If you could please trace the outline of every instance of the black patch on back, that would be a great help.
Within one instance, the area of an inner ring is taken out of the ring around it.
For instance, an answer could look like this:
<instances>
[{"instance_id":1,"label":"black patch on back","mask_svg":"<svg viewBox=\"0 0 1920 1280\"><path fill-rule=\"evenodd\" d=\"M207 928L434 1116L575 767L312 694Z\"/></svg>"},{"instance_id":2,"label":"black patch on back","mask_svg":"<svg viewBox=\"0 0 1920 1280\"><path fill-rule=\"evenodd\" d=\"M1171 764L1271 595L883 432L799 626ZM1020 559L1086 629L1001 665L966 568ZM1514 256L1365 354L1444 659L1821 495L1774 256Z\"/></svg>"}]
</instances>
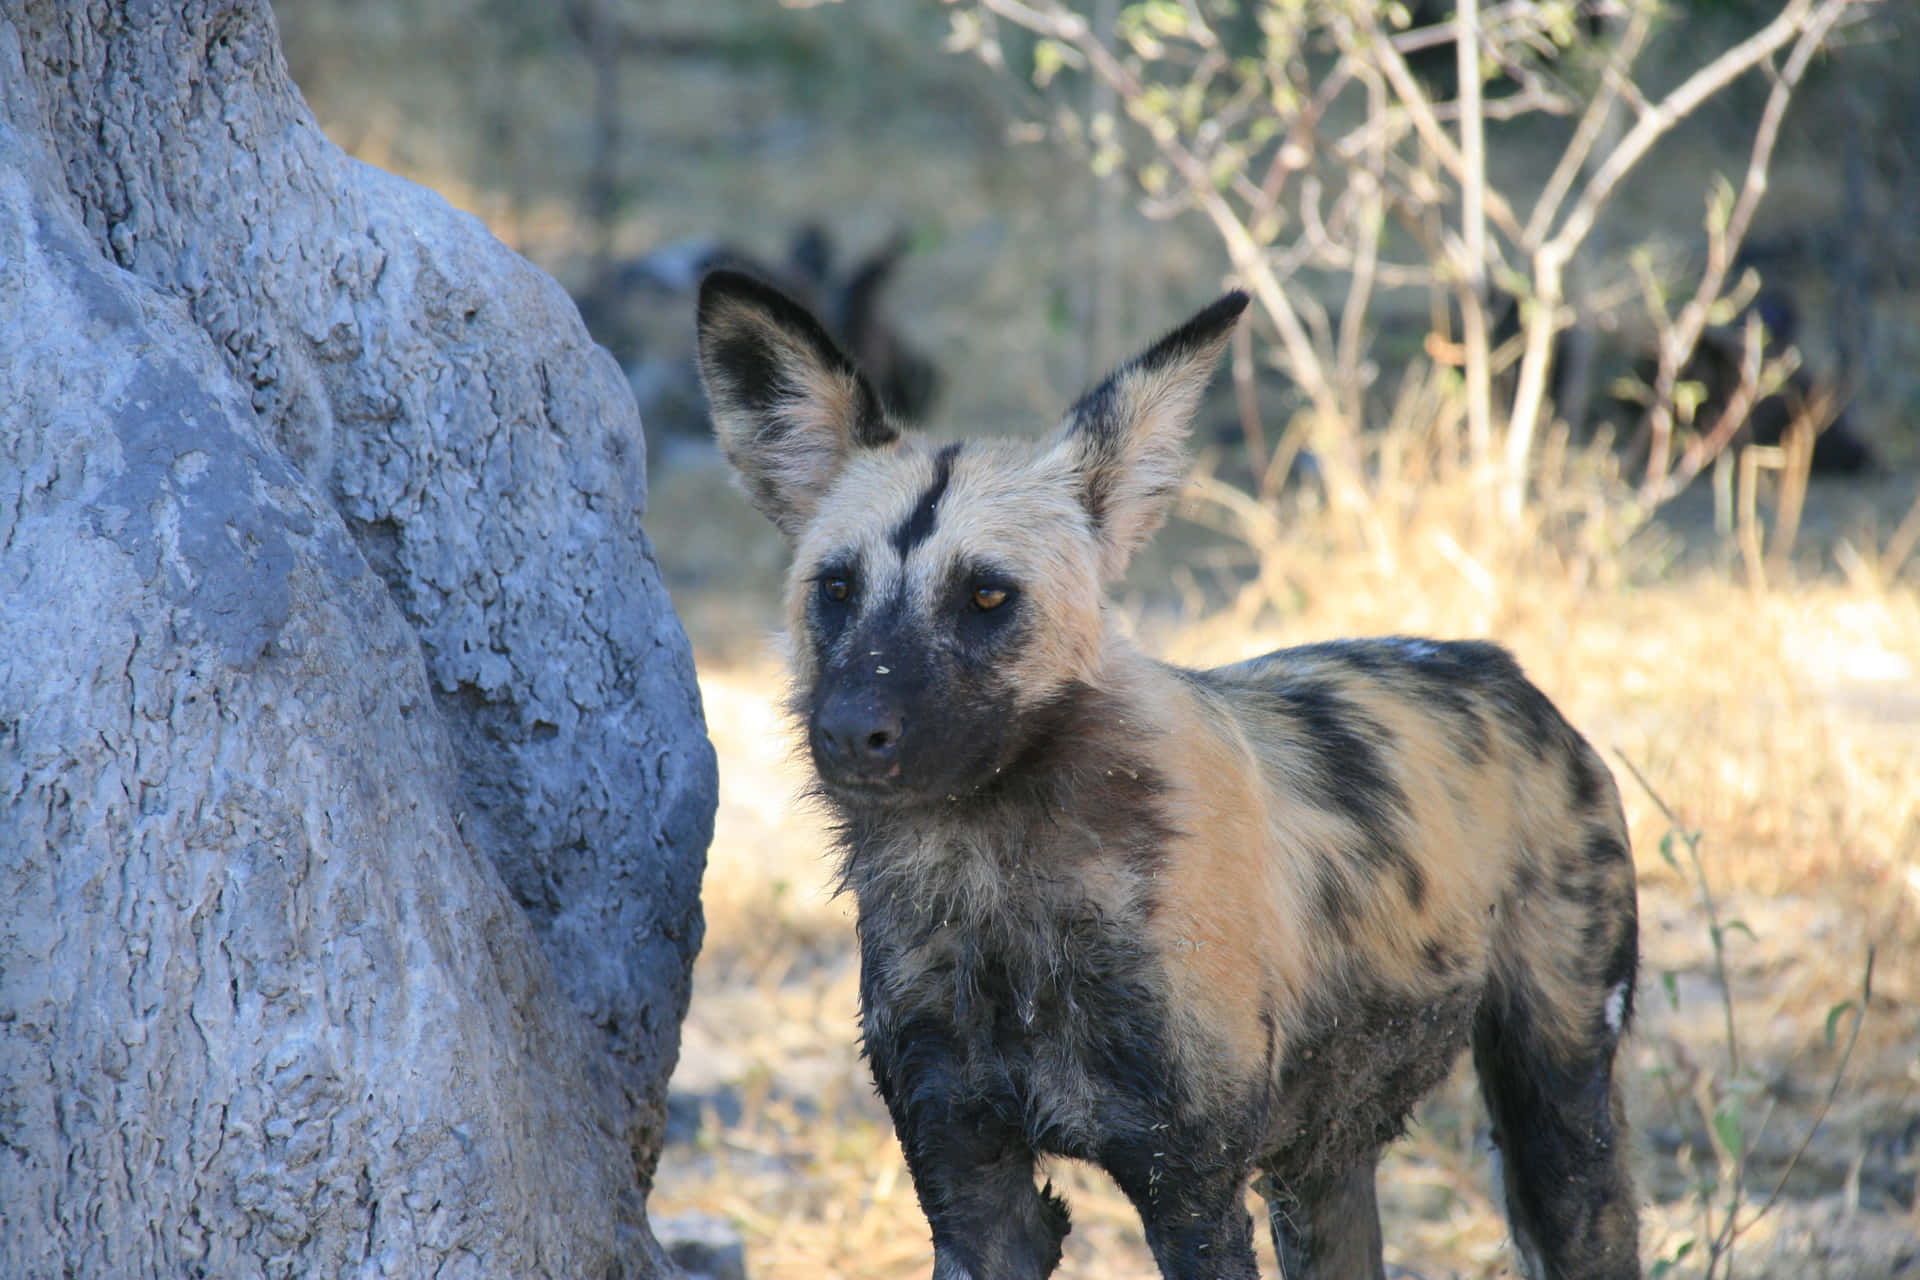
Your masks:
<instances>
[{"instance_id":1,"label":"black patch on back","mask_svg":"<svg viewBox=\"0 0 1920 1280\"><path fill-rule=\"evenodd\" d=\"M1512 658L1497 645L1478 641L1439 642L1396 636L1377 641L1356 643L1355 648L1376 646L1397 676L1416 697L1444 714L1452 726L1453 743L1467 762L1476 766L1485 762L1492 750L1491 732L1484 714L1486 697L1491 687L1515 678L1525 682Z\"/></svg>"},{"instance_id":2,"label":"black patch on back","mask_svg":"<svg viewBox=\"0 0 1920 1280\"><path fill-rule=\"evenodd\" d=\"M1383 638L1322 642L1268 655L1276 661L1336 664L1375 676L1443 713L1452 724L1451 739L1469 764L1484 763L1493 745L1485 713L1490 707L1528 749L1538 755L1557 745L1569 746L1578 739L1548 698L1529 681L1515 659L1499 645L1484 641L1434 641L1395 635ZM1569 785L1600 787L1599 778L1577 780L1569 764Z\"/></svg>"},{"instance_id":3,"label":"black patch on back","mask_svg":"<svg viewBox=\"0 0 1920 1280\"><path fill-rule=\"evenodd\" d=\"M1486 642L1449 642L1432 646L1442 654L1431 664L1436 671L1449 670L1481 690L1501 712L1503 721L1517 730L1521 742L1536 755L1544 755L1551 746L1568 744L1574 735L1551 701L1527 679L1517 662L1502 647Z\"/></svg>"},{"instance_id":4,"label":"black patch on back","mask_svg":"<svg viewBox=\"0 0 1920 1280\"><path fill-rule=\"evenodd\" d=\"M1447 710L1461 728L1468 760L1480 764L1491 749L1490 733L1482 715L1483 700L1490 700L1516 729L1528 748L1538 753L1562 736L1565 725L1549 701L1526 678L1520 666L1504 648L1487 641L1429 641L1406 637L1394 637L1378 642L1400 659L1422 696Z\"/></svg>"},{"instance_id":5,"label":"black patch on back","mask_svg":"<svg viewBox=\"0 0 1920 1280\"><path fill-rule=\"evenodd\" d=\"M1523 850L1516 862L1514 874L1514 891L1516 896L1522 898L1530 897L1538 891L1540 886L1540 873L1530 853Z\"/></svg>"},{"instance_id":6,"label":"black patch on back","mask_svg":"<svg viewBox=\"0 0 1920 1280\"><path fill-rule=\"evenodd\" d=\"M1386 730L1343 696L1333 683L1308 676L1290 680L1276 688L1247 690L1264 709L1293 723L1300 731L1310 758L1320 803L1350 819L1360 835L1358 849L1370 868L1397 873L1409 902L1416 910L1422 905L1427 887L1425 873L1399 838L1399 829L1410 811L1406 795L1390 772L1383 748L1375 744L1386 740ZM1330 887L1323 881L1320 890L1325 905L1333 906Z\"/></svg>"},{"instance_id":7,"label":"black patch on back","mask_svg":"<svg viewBox=\"0 0 1920 1280\"><path fill-rule=\"evenodd\" d=\"M1579 906L1589 912L1589 921L1605 921L1602 912L1613 889L1610 881L1587 865L1578 854L1570 850L1557 860L1553 878L1553 889L1556 896L1565 902Z\"/></svg>"},{"instance_id":8,"label":"black patch on back","mask_svg":"<svg viewBox=\"0 0 1920 1280\"><path fill-rule=\"evenodd\" d=\"M1597 868L1628 860L1628 852L1623 841L1610 830L1596 829L1590 833L1585 845L1584 852L1586 860L1590 865Z\"/></svg>"},{"instance_id":9,"label":"black patch on back","mask_svg":"<svg viewBox=\"0 0 1920 1280\"><path fill-rule=\"evenodd\" d=\"M930 537L935 525L938 506L949 484L954 460L961 448L961 443L952 443L940 449L933 459L933 477L928 487L921 495L907 517L891 532L890 544L903 559L914 549Z\"/></svg>"},{"instance_id":10,"label":"black patch on back","mask_svg":"<svg viewBox=\"0 0 1920 1280\"><path fill-rule=\"evenodd\" d=\"M1477 674L1511 661L1497 646L1472 642L1436 643L1393 638L1382 644L1401 664L1401 676L1417 697L1445 715L1451 726L1451 738L1465 761L1476 766L1485 763L1492 751L1492 740L1480 700L1475 695Z\"/></svg>"},{"instance_id":11,"label":"black patch on back","mask_svg":"<svg viewBox=\"0 0 1920 1280\"><path fill-rule=\"evenodd\" d=\"M1584 813L1592 811L1598 807L1603 793L1603 781L1601 767L1592 757L1589 751L1577 747L1568 752L1566 764L1568 787L1575 809Z\"/></svg>"},{"instance_id":12,"label":"black patch on back","mask_svg":"<svg viewBox=\"0 0 1920 1280\"><path fill-rule=\"evenodd\" d=\"M1318 917L1329 925L1342 943L1350 945L1354 942L1354 925L1361 913L1361 905L1348 878L1335 867L1323 862L1314 869L1314 894Z\"/></svg>"}]
</instances>

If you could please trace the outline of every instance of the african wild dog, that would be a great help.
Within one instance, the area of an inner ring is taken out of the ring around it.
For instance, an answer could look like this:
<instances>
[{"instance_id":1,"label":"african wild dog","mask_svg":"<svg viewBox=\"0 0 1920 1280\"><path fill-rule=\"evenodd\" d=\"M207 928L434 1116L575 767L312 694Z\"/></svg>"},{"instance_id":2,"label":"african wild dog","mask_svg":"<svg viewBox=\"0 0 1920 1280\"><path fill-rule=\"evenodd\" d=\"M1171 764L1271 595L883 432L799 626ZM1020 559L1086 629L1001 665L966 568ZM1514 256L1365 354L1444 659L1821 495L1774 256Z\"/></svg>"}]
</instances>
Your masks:
<instances>
[{"instance_id":1,"label":"african wild dog","mask_svg":"<svg viewBox=\"0 0 1920 1280\"><path fill-rule=\"evenodd\" d=\"M858 905L864 1045L932 1229L935 1280L1046 1277L1059 1261L1067 1208L1034 1180L1037 1155L1084 1158L1106 1169L1138 1208L1151 1249L1167 1277L1255 1277L1246 1187L1258 1172L1288 1279L1383 1274L1373 1165L1418 1100L1470 1044L1502 1153L1511 1230L1530 1274L1540 1277L1637 1276L1635 1207L1624 1164L1613 1055L1631 1010L1636 960L1635 886L1618 797L1605 765L1499 647L1391 638L1310 645L1212 671L1187 671L1145 658L1116 626L1102 591L1160 522L1180 479L1187 422L1246 298L1228 294L1081 397L1048 440L922 445L891 425L870 385L802 308L749 276L714 273L699 301L700 363L721 442L752 500L789 538L793 694Z\"/></svg>"}]
</instances>

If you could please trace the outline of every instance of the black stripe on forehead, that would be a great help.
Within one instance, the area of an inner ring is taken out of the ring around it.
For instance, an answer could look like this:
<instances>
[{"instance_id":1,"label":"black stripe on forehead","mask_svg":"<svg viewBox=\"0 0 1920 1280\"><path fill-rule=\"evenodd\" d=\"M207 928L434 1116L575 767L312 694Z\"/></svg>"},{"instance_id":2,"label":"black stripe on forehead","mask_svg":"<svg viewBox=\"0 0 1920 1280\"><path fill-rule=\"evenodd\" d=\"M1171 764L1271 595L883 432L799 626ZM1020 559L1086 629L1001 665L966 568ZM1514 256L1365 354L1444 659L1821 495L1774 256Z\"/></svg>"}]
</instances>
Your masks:
<instances>
[{"instance_id":1,"label":"black stripe on forehead","mask_svg":"<svg viewBox=\"0 0 1920 1280\"><path fill-rule=\"evenodd\" d=\"M928 488L924 491L907 517L896 526L890 536L891 545L903 559L931 535L935 523L936 509L949 484L954 460L961 448L960 442L944 446L935 456L933 478Z\"/></svg>"}]
</instances>

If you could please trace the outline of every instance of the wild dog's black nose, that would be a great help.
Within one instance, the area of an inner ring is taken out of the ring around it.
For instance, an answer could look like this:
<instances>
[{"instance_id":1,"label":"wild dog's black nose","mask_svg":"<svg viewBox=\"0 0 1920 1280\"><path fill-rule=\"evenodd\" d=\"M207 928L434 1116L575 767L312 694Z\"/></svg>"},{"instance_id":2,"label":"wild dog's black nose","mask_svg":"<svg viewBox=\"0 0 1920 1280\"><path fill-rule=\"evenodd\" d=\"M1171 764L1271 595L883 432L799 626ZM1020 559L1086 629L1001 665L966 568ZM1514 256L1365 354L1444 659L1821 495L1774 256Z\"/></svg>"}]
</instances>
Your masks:
<instances>
[{"instance_id":1,"label":"wild dog's black nose","mask_svg":"<svg viewBox=\"0 0 1920 1280\"><path fill-rule=\"evenodd\" d=\"M814 718L813 735L816 754L822 766L878 779L894 770L905 723L900 709L859 695L833 698L821 707Z\"/></svg>"}]
</instances>

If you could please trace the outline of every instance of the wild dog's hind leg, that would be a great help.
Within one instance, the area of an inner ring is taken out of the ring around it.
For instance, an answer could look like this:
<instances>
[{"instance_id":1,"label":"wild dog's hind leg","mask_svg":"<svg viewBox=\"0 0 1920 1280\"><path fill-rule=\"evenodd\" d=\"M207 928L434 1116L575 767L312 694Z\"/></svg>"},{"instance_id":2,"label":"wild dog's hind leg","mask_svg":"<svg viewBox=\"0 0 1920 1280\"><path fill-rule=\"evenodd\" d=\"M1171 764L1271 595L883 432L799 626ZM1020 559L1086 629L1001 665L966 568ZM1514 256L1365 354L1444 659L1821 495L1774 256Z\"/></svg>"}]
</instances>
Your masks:
<instances>
[{"instance_id":1,"label":"wild dog's hind leg","mask_svg":"<svg viewBox=\"0 0 1920 1280\"><path fill-rule=\"evenodd\" d=\"M1636 1209L1627 1172L1619 1097L1612 1078L1614 1052L1630 1006L1631 971L1611 985L1573 1037L1546 1027L1541 992L1526 980L1490 987L1474 1031L1474 1062L1492 1119L1512 1237L1529 1280L1633 1280L1639 1276Z\"/></svg>"},{"instance_id":2,"label":"wild dog's hind leg","mask_svg":"<svg viewBox=\"0 0 1920 1280\"><path fill-rule=\"evenodd\" d=\"M1384 1280L1381 1230L1376 1199L1374 1163L1370 1158L1341 1178L1316 1191L1283 1187L1269 1175L1267 1184L1269 1222L1282 1276L1288 1280Z\"/></svg>"}]
</instances>

